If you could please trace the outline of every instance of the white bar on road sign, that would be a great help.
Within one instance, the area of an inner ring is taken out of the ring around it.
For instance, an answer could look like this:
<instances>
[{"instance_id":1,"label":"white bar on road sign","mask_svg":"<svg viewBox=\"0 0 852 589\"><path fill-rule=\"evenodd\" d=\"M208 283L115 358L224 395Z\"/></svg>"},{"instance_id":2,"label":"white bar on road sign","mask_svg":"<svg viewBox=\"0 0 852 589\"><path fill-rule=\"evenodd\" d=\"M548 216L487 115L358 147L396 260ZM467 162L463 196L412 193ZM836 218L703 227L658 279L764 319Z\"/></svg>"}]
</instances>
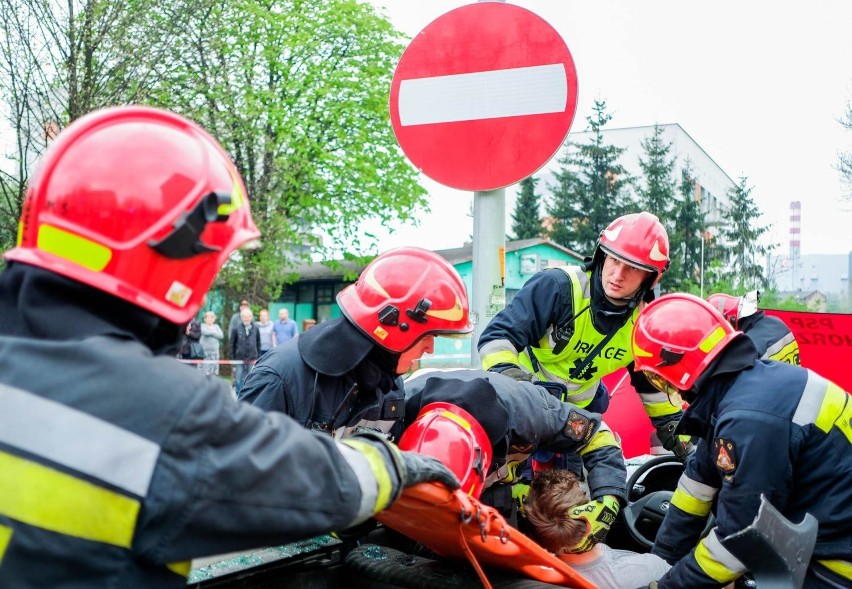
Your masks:
<instances>
[{"instance_id":1,"label":"white bar on road sign","mask_svg":"<svg viewBox=\"0 0 852 589\"><path fill-rule=\"evenodd\" d=\"M566 109L568 89L565 68L562 63L536 66L404 80L400 84L398 103L401 126L406 126L487 119L562 112Z\"/></svg>"}]
</instances>

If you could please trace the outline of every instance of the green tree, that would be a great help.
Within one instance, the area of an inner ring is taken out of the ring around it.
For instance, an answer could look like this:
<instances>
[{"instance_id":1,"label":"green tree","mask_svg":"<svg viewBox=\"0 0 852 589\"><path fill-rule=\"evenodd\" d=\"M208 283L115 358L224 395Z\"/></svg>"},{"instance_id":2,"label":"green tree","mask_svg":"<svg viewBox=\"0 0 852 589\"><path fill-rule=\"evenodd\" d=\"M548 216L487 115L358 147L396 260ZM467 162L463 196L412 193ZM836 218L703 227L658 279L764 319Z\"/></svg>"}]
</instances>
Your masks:
<instances>
[{"instance_id":1,"label":"green tree","mask_svg":"<svg viewBox=\"0 0 852 589\"><path fill-rule=\"evenodd\" d=\"M687 159L681 171L681 180L678 186L674 209L671 214L672 229L669 229L671 265L661 280L661 290L665 292L689 292L692 285L699 285L703 265L702 253L709 262L712 258L712 243L705 231L705 216L701 209L700 199L695 195L696 183L691 162ZM702 241L706 238L704 247L702 251Z\"/></svg>"},{"instance_id":2,"label":"green tree","mask_svg":"<svg viewBox=\"0 0 852 589\"><path fill-rule=\"evenodd\" d=\"M512 228L515 240L533 239L541 236L543 232L542 221L540 214L540 195L536 193L536 186L539 180L531 176L520 181L520 189L512 217L513 221Z\"/></svg>"},{"instance_id":3,"label":"green tree","mask_svg":"<svg viewBox=\"0 0 852 589\"><path fill-rule=\"evenodd\" d=\"M552 200L547 210L553 221L548 235L554 241L575 251L591 253L601 231L614 219L635 207L628 189L632 186L633 180L618 161L625 149L605 142L603 136L603 128L613 117L607 113L605 100L596 100L592 114L587 118L588 130L591 134L590 142L583 144L566 143L566 150L558 160L559 167L555 173L556 183L551 186Z\"/></svg>"},{"instance_id":4,"label":"green tree","mask_svg":"<svg viewBox=\"0 0 852 589\"><path fill-rule=\"evenodd\" d=\"M174 43L176 66L162 85L159 100L200 121L225 145L246 181L255 220L263 234L261 247L232 260L219 275L229 301L247 296L259 300L276 297L296 261L306 259L312 251L329 260L336 252L358 253L375 246L375 236L363 232L363 221L378 218L384 224L412 219L419 208L425 207L425 190L417 183L417 173L406 161L392 133L386 102L394 67L404 48L401 35L369 5L352 0L236 0L232 2L209 2L195 14L189 32Z\"/></svg>"},{"instance_id":5,"label":"green tree","mask_svg":"<svg viewBox=\"0 0 852 589\"><path fill-rule=\"evenodd\" d=\"M643 174L643 180L637 191L637 203L639 208L655 215L662 220L670 220L676 204L676 185L673 175L675 164L674 158L670 157L671 143L666 143L663 138L663 128L655 124L653 135L644 138L641 143L644 154L639 156L639 164Z\"/></svg>"},{"instance_id":6,"label":"green tree","mask_svg":"<svg viewBox=\"0 0 852 589\"><path fill-rule=\"evenodd\" d=\"M760 245L760 240L770 227L759 224L760 212L751 195L753 188L748 186L747 177L741 177L736 185L727 192L729 202L720 234L721 240L724 245L724 260L727 265L727 271L736 289L748 290L764 288L766 281L763 264L766 255L773 246Z\"/></svg>"}]
</instances>

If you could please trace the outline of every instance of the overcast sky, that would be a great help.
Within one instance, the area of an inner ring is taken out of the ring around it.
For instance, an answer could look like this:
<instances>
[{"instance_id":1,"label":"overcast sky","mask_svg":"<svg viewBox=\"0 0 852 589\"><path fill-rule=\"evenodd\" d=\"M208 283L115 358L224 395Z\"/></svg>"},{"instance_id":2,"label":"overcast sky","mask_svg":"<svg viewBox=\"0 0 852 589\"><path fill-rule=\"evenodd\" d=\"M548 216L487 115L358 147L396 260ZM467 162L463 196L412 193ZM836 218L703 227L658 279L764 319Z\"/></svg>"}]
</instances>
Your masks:
<instances>
[{"instance_id":1,"label":"overcast sky","mask_svg":"<svg viewBox=\"0 0 852 589\"><path fill-rule=\"evenodd\" d=\"M849 252L852 248L852 203L841 200L845 189L836 170L839 151L852 151L852 133L837 123L852 95L852 1L726 0L707 2L676 0L532 0L512 2L541 16L561 34L573 56L578 74L579 98L572 131L583 131L595 99L605 99L613 117L610 128L678 123L733 180L747 175L754 199L764 213L763 224L772 225L773 240L781 245L778 253L788 254L790 200L802 201L802 254ZM401 245L418 245L432 249L460 246L472 234L471 193L448 189L424 177L423 184L430 192L431 214L420 215L420 227L379 228L381 250ZM412 37L440 15L471 2L452 0L369 0L384 11L397 28ZM512 189L507 189L507 212L511 213L514 202Z\"/></svg>"}]
</instances>

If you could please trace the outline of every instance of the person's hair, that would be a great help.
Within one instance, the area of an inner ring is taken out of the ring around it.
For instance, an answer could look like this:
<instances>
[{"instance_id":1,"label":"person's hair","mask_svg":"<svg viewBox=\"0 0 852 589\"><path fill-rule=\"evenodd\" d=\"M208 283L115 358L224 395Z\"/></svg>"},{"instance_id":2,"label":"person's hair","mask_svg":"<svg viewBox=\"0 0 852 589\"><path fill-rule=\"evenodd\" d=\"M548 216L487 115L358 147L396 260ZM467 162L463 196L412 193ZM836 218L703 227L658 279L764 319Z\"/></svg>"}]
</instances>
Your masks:
<instances>
[{"instance_id":1,"label":"person's hair","mask_svg":"<svg viewBox=\"0 0 852 589\"><path fill-rule=\"evenodd\" d=\"M204 317L212 316L214 318L216 317L215 313L212 311L208 311L204 313Z\"/></svg>"},{"instance_id":2,"label":"person's hair","mask_svg":"<svg viewBox=\"0 0 852 589\"><path fill-rule=\"evenodd\" d=\"M579 483L575 474L567 470L550 470L538 474L532 483L524 507L524 512L534 531L535 536L541 545L556 554L568 552L580 542L587 529L585 521L569 518L568 511L575 506L587 502L588 498Z\"/></svg>"}]
</instances>

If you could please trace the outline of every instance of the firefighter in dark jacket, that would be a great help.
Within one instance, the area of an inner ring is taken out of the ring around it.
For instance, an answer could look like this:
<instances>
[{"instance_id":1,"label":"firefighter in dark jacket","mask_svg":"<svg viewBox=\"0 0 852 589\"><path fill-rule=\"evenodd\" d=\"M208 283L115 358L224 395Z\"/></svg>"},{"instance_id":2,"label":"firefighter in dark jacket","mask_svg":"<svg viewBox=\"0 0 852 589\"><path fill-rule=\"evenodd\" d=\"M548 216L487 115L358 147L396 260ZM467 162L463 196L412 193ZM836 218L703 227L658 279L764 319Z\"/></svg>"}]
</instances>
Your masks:
<instances>
[{"instance_id":1,"label":"firefighter in dark jacket","mask_svg":"<svg viewBox=\"0 0 852 589\"><path fill-rule=\"evenodd\" d=\"M588 531L583 540L585 550L604 539L621 506L626 500L626 469L620 445L599 415L560 400L542 385L513 379L502 374L478 370L460 369L422 373L406 381L406 420L408 424L418 416L422 408L432 403L447 403L460 407L472 415L483 427L489 439L492 450L492 463L484 466L486 471L483 500L504 512L505 505L492 503L501 495L486 492L497 487L511 491L510 485L517 482L517 473L513 466L522 462L538 449L579 455L588 473L587 479L591 501L574 509L578 518L587 521Z\"/></svg>"},{"instance_id":2,"label":"firefighter in dark jacket","mask_svg":"<svg viewBox=\"0 0 852 589\"><path fill-rule=\"evenodd\" d=\"M712 305L693 295L677 294L662 297L645 308L637 320L631 343L637 367L662 391L690 402L677 430L700 438L679 482L652 551L675 565L656 585L661 588L717 588L729 583L745 572L742 563L719 541L748 527L757 515L761 494L790 521L799 523L808 512L818 520L818 535L804 585L809 588L851 587L852 579L852 397L836 385L810 370L780 362L760 360L753 341L734 328ZM711 510L715 510L716 524L706 537L698 540Z\"/></svg>"},{"instance_id":3,"label":"firefighter in dark jacket","mask_svg":"<svg viewBox=\"0 0 852 589\"><path fill-rule=\"evenodd\" d=\"M134 106L100 110L78 119L56 138L28 183L17 247L5 253L6 267L0 276L0 586L20 588L67 587L184 588L192 558L294 541L363 522L392 502L405 486L430 479L455 486L455 478L436 460L403 452L376 437L354 437L342 443L306 430L284 414L263 412L232 400L226 384L174 360L183 327L197 312L220 267L236 249L258 238L241 178L223 149L196 124L166 111Z\"/></svg>"},{"instance_id":4,"label":"firefighter in dark jacket","mask_svg":"<svg viewBox=\"0 0 852 589\"><path fill-rule=\"evenodd\" d=\"M731 324L734 328L743 332L752 339L756 347L760 358L780 361L795 365L800 365L800 355L798 343L790 329L782 320L777 317L766 315L764 311L758 308L760 297L759 291L753 290L740 297L719 293L708 296L707 301L718 310Z\"/></svg>"},{"instance_id":5,"label":"firefighter in dark jacket","mask_svg":"<svg viewBox=\"0 0 852 589\"><path fill-rule=\"evenodd\" d=\"M485 328L477 344L484 369L506 373L516 379L548 381L566 386L566 400L593 412L604 413L609 406L609 396L601 378L625 366L631 371L631 382L638 393L664 447L681 457L687 455L691 447L686 439L680 440L672 435L681 411L633 371L629 339L635 319L642 305L654 296L653 290L669 264L669 242L665 228L653 214L643 212L616 218L601 234L591 259L587 258L584 266L567 266L544 270L531 277L503 310L496 314Z\"/></svg>"},{"instance_id":6,"label":"firefighter in dark jacket","mask_svg":"<svg viewBox=\"0 0 852 589\"><path fill-rule=\"evenodd\" d=\"M465 286L457 271L440 255L422 248L404 247L385 252L368 264L355 283L342 290L336 299L344 316L322 322L266 354L255 366L244 385L240 399L263 409L285 412L305 426L341 437L358 427L376 430L397 440L401 432L404 406L401 375L406 373L423 354L434 350L434 336L468 337L472 329Z\"/></svg>"}]
</instances>

